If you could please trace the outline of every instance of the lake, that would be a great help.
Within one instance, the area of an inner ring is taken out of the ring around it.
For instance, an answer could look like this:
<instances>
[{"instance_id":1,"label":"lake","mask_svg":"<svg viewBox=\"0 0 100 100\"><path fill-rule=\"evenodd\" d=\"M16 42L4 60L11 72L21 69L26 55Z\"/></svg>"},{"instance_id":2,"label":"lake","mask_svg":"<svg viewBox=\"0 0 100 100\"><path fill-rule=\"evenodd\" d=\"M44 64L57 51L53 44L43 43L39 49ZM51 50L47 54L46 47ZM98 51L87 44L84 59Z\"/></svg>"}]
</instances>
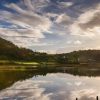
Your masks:
<instances>
[{"instance_id":1,"label":"lake","mask_svg":"<svg viewBox=\"0 0 100 100\"><path fill-rule=\"evenodd\" d=\"M100 98L100 70L98 69L93 69L72 67L54 68L47 68L48 67L44 68L31 69L23 70L8 70L10 71L4 70L0 70L0 100L75 100L77 96L79 99L80 100L96 100L96 96L99 96Z\"/></svg>"}]
</instances>

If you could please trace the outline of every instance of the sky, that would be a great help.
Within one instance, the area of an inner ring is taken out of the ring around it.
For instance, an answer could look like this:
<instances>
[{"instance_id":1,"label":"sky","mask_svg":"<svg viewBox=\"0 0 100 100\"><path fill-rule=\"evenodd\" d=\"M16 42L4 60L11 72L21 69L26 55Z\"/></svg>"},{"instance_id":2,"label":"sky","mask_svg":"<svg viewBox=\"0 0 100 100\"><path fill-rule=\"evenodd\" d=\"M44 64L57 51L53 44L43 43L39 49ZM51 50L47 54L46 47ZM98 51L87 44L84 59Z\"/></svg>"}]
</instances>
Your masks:
<instances>
[{"instance_id":1,"label":"sky","mask_svg":"<svg viewBox=\"0 0 100 100\"><path fill-rule=\"evenodd\" d=\"M74 51L78 50L95 49L100 49L100 0L0 0L0 37L1 37L12 42L20 47L25 47L34 50L42 52L53 53L62 53Z\"/></svg>"}]
</instances>

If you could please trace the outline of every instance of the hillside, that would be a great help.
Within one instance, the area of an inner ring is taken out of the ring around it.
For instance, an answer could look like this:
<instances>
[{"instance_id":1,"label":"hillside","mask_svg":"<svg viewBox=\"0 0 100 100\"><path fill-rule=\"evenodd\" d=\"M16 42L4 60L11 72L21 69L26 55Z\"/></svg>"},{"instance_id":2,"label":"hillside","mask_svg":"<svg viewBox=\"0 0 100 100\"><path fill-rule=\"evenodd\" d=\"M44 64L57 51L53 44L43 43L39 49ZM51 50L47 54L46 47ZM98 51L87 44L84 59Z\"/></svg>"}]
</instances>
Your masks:
<instances>
[{"instance_id":1,"label":"hillside","mask_svg":"<svg viewBox=\"0 0 100 100\"><path fill-rule=\"evenodd\" d=\"M99 63L100 61L100 50L80 50L78 51L71 52L69 53L60 54L56 55L59 57L56 57L63 60L64 63L64 60L67 64L67 62L72 63ZM66 60L65 61L65 59L66 59ZM60 61L61 61L61 60L60 59Z\"/></svg>"},{"instance_id":2,"label":"hillside","mask_svg":"<svg viewBox=\"0 0 100 100\"><path fill-rule=\"evenodd\" d=\"M70 53L56 54L52 55L44 53L36 52L33 51L29 49L24 48L20 48L9 41L8 41L4 39L0 38L0 60L6 60L21 61L27 61L42 62L50 62L63 64L70 63L85 63L100 62L100 50L83 50L71 52Z\"/></svg>"},{"instance_id":3,"label":"hillside","mask_svg":"<svg viewBox=\"0 0 100 100\"><path fill-rule=\"evenodd\" d=\"M33 52L32 50L24 48L20 48L9 41L6 40L2 38L0 38L0 59L3 60L8 60L23 61L43 61L43 59L40 58L42 57L43 58L44 55L46 58L46 53Z\"/></svg>"}]
</instances>

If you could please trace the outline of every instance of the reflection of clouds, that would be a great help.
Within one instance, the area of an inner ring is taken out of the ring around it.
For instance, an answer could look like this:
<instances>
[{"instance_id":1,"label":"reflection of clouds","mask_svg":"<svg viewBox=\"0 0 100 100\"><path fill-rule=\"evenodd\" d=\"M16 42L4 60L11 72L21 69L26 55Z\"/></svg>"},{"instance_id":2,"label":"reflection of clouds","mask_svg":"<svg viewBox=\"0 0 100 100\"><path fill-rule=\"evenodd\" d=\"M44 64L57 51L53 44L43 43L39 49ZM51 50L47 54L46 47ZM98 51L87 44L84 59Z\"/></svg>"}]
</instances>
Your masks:
<instances>
[{"instance_id":1,"label":"reflection of clouds","mask_svg":"<svg viewBox=\"0 0 100 100\"><path fill-rule=\"evenodd\" d=\"M44 88L39 88L39 85L38 83L42 84L40 83L49 83L45 81L41 82L40 81L36 83L35 84L33 80L27 80L25 81L15 83L12 87L11 87L7 89L2 91L0 94L0 100L7 99L11 100L16 99L32 100L50 100L49 97L51 95L53 95L51 93L47 94L43 94L45 90Z\"/></svg>"},{"instance_id":2,"label":"reflection of clouds","mask_svg":"<svg viewBox=\"0 0 100 100\"><path fill-rule=\"evenodd\" d=\"M80 82L74 82L76 83L67 82L66 84L69 86L80 86L84 83Z\"/></svg>"},{"instance_id":3,"label":"reflection of clouds","mask_svg":"<svg viewBox=\"0 0 100 100\"><path fill-rule=\"evenodd\" d=\"M71 95L72 100L73 99L77 97L81 100L95 100L97 95L100 96L100 91L98 94L98 91L93 89L82 89L84 90L73 91Z\"/></svg>"},{"instance_id":4,"label":"reflection of clouds","mask_svg":"<svg viewBox=\"0 0 100 100\"><path fill-rule=\"evenodd\" d=\"M30 79L23 81L16 82L15 84L10 87L6 89L1 91L0 96L0 100L4 99L4 98L8 100L13 100L15 99L20 100L18 99L25 100L75 100L76 96L77 98L78 96L79 100L95 100L96 96L100 96L100 90L99 85L100 79L99 77L95 78L83 77L75 76L67 74L55 73L57 74L47 74L47 76L42 76L34 77Z\"/></svg>"},{"instance_id":5,"label":"reflection of clouds","mask_svg":"<svg viewBox=\"0 0 100 100\"><path fill-rule=\"evenodd\" d=\"M75 82L76 87L77 86L79 86L83 83L81 82Z\"/></svg>"}]
</instances>

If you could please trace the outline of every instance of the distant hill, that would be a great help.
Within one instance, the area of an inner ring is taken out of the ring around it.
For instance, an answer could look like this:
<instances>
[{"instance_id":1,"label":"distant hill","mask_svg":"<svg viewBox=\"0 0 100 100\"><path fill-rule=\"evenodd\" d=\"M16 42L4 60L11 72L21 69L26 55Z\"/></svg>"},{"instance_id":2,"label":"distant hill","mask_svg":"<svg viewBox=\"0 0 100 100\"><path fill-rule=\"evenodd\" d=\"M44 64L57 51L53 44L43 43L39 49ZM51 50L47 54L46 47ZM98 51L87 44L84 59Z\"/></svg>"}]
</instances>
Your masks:
<instances>
[{"instance_id":1,"label":"distant hill","mask_svg":"<svg viewBox=\"0 0 100 100\"><path fill-rule=\"evenodd\" d=\"M80 51L76 51L68 53L58 54L57 56L59 57L56 57L61 59L62 58L64 62L64 58L65 59L67 59L65 61L71 63L95 63L100 62L100 50L78 50ZM60 61L61 61L61 60L60 59Z\"/></svg>"},{"instance_id":2,"label":"distant hill","mask_svg":"<svg viewBox=\"0 0 100 100\"><path fill-rule=\"evenodd\" d=\"M4 39L0 37L0 50L4 48L13 48L18 47L16 46L12 43L11 42Z\"/></svg>"},{"instance_id":3,"label":"distant hill","mask_svg":"<svg viewBox=\"0 0 100 100\"><path fill-rule=\"evenodd\" d=\"M6 40L2 38L0 38L0 59L3 60L11 60L26 61L43 61L43 56L46 56L48 54L44 53L34 52L32 50L24 48L20 48L11 42ZM45 58L44 60L46 60Z\"/></svg>"},{"instance_id":4,"label":"distant hill","mask_svg":"<svg viewBox=\"0 0 100 100\"><path fill-rule=\"evenodd\" d=\"M24 60L25 55L30 56L28 55L33 53L31 50L23 48L20 48L12 43L12 42L6 40L2 38L0 38L0 59L5 59L9 60L7 59L12 60Z\"/></svg>"},{"instance_id":5,"label":"distant hill","mask_svg":"<svg viewBox=\"0 0 100 100\"><path fill-rule=\"evenodd\" d=\"M8 60L23 61L28 61L43 62L47 62L62 63L62 64L69 63L89 63L96 62L100 62L100 50L81 50L68 53L56 54L49 54L37 52L35 52L29 49L24 48L20 48L11 42L6 40L2 38L0 38L0 60Z\"/></svg>"}]
</instances>

